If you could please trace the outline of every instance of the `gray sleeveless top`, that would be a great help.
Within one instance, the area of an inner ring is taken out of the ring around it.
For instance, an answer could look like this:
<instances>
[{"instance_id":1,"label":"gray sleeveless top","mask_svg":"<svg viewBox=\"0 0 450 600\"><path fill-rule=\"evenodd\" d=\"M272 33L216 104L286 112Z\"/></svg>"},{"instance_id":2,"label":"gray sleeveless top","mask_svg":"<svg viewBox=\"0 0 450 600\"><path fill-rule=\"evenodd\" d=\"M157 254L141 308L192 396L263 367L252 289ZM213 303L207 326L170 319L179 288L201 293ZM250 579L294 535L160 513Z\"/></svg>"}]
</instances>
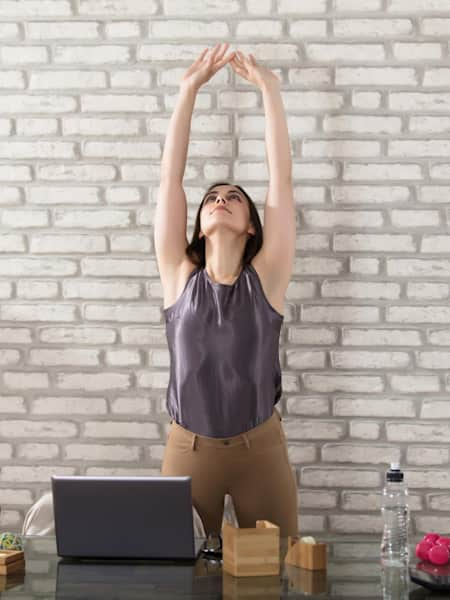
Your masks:
<instances>
[{"instance_id":1,"label":"gray sleeveless top","mask_svg":"<svg viewBox=\"0 0 450 600\"><path fill-rule=\"evenodd\" d=\"M230 437L244 432L269 419L282 393L281 374L279 359L279 335L284 316L273 308L265 296L257 271L249 262L243 268L237 280L232 285L213 282L203 267L197 267L191 272L181 295L174 304L163 310L166 323L166 333L170 355L170 376L166 400L166 406L169 414L174 421L192 432L211 437Z\"/></svg>"}]
</instances>

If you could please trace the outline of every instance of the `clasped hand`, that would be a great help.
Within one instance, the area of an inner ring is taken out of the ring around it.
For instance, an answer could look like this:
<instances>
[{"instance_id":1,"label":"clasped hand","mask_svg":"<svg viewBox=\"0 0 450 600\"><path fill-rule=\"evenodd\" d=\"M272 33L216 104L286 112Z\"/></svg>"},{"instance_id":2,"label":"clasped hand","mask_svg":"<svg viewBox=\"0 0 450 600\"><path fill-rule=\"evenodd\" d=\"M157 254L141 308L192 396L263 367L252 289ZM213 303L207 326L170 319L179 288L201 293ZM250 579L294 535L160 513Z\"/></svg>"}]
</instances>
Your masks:
<instances>
[{"instance_id":1,"label":"clasped hand","mask_svg":"<svg viewBox=\"0 0 450 600\"><path fill-rule=\"evenodd\" d=\"M261 89L267 85L280 83L278 76L271 70L257 62L254 56L250 52L247 56L239 50L231 52L225 57L224 56L229 46L229 43L218 43L211 49L205 48L184 74L181 81L181 85L187 85L197 90L205 83L222 67L229 62L236 73L240 76Z\"/></svg>"}]
</instances>

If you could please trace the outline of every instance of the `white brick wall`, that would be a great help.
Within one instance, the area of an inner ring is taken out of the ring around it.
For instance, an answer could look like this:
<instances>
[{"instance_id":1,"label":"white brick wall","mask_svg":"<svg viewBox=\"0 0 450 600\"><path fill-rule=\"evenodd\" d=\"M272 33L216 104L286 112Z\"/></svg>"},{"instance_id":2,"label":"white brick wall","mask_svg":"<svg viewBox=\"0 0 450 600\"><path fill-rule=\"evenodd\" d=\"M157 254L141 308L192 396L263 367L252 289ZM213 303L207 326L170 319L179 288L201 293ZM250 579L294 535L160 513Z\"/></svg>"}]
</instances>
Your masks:
<instances>
[{"instance_id":1,"label":"white brick wall","mask_svg":"<svg viewBox=\"0 0 450 600\"><path fill-rule=\"evenodd\" d=\"M142 0L1 0L0 5L0 183L0 530L20 529L26 509L48 488L51 474L159 474L168 420L165 403L169 366L162 311L163 299L154 250L152 227L164 137L184 70L205 46L222 40L255 56L280 75L291 141L298 226L296 266L287 293L280 351L284 393L280 404L299 491L301 532L380 532L379 495L387 462L400 459L410 485L414 533L450 524L450 233L450 0ZM209 183L226 177L240 182L254 198L262 215L267 182L262 98L258 90L225 68L197 95L184 185L188 198L188 237L201 196Z\"/></svg>"}]
</instances>

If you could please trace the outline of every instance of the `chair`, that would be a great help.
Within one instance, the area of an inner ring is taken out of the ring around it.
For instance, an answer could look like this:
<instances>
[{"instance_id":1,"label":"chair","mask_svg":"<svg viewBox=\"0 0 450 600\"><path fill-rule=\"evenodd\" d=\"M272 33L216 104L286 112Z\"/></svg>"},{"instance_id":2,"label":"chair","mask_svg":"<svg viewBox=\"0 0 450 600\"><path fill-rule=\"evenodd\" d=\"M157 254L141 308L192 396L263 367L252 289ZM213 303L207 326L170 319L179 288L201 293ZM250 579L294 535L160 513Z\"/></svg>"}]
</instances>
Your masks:
<instances>
[{"instance_id":1,"label":"chair","mask_svg":"<svg viewBox=\"0 0 450 600\"><path fill-rule=\"evenodd\" d=\"M43 494L37 502L30 507L25 517L22 529L22 535L55 535L54 520L53 499L52 492L50 491ZM238 528L238 525L231 496L227 493L224 500L224 512L222 526L226 520ZM193 515L194 537L206 537L203 523L195 507L193 505Z\"/></svg>"}]
</instances>

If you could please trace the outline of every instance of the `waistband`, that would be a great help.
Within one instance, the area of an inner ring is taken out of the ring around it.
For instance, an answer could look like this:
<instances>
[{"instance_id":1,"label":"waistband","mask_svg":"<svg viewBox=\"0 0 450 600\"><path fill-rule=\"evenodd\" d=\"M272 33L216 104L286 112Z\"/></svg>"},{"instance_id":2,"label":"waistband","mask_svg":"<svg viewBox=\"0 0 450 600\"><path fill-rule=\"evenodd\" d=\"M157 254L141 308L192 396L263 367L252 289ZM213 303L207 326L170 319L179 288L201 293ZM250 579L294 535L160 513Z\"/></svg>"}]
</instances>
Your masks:
<instances>
[{"instance_id":1,"label":"waistband","mask_svg":"<svg viewBox=\"0 0 450 600\"><path fill-rule=\"evenodd\" d=\"M279 427L282 417L277 408L274 406L273 412L269 419L247 431L227 438L211 437L195 433L187 429L172 419L170 423L171 428L175 429L178 435L184 436L191 441L192 449L195 449L197 439L201 440L202 446L206 445L216 447L241 445L244 442L249 449L251 440L257 438L262 435L268 430L275 426Z\"/></svg>"}]
</instances>

